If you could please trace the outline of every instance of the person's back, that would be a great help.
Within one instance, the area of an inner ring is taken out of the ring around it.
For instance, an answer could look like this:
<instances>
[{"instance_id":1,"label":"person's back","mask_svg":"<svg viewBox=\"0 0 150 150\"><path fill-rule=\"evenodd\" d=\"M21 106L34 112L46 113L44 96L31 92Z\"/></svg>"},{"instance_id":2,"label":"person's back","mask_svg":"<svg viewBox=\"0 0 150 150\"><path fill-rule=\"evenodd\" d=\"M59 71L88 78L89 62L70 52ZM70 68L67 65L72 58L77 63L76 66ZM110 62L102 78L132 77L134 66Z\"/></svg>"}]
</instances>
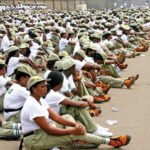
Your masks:
<instances>
[{"instance_id":1,"label":"person's back","mask_svg":"<svg viewBox=\"0 0 150 150\"><path fill-rule=\"evenodd\" d=\"M29 95L30 94L29 91L26 90L26 88L21 86L22 85L17 84L13 84L6 93L4 100L4 109L17 109L22 108L22 107L24 104L26 99ZM4 111L4 118L6 119L10 118L10 117L20 111L18 110L19 111L7 112Z\"/></svg>"}]
</instances>

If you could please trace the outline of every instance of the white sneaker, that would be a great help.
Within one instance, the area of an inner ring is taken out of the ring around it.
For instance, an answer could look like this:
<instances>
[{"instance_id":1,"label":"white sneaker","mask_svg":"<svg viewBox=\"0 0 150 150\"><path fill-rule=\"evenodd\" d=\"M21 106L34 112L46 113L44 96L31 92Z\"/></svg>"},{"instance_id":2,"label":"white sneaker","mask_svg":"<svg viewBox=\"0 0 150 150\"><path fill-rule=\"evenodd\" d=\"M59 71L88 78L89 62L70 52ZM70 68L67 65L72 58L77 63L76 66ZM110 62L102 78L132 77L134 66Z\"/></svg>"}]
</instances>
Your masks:
<instances>
[{"instance_id":1,"label":"white sneaker","mask_svg":"<svg viewBox=\"0 0 150 150\"><path fill-rule=\"evenodd\" d=\"M113 133L105 131L103 131L98 129L92 134L99 136L105 137L109 137L113 136Z\"/></svg>"},{"instance_id":2,"label":"white sneaker","mask_svg":"<svg viewBox=\"0 0 150 150\"><path fill-rule=\"evenodd\" d=\"M106 128L101 126L97 124L97 129L108 132L109 130L109 128Z\"/></svg>"}]
</instances>

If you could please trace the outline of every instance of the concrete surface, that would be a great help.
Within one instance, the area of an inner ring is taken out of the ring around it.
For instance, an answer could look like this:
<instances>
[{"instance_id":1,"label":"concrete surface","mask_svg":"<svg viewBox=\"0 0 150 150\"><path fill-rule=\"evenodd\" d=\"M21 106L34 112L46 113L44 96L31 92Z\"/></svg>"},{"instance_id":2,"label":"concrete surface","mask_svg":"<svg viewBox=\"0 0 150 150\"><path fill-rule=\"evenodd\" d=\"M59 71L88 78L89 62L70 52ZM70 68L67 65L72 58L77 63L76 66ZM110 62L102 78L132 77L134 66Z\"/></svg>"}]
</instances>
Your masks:
<instances>
[{"instance_id":1,"label":"concrete surface","mask_svg":"<svg viewBox=\"0 0 150 150\"><path fill-rule=\"evenodd\" d=\"M137 74L137 73L141 74L139 79L134 86L130 89L122 88L124 89L111 89L109 93L112 97L111 101L107 103L101 105L103 111L101 116L94 118L100 125L107 127L109 127L112 132L116 135L125 134L130 134L132 137L131 143L127 146L120 149L125 150L150 150L150 143L149 145L150 137L150 118L149 120L150 112L150 59L150 52L149 52L145 54L147 56L140 56L134 59L130 59L126 61L129 65L129 66L126 70L122 72L122 76L125 77ZM19 141L13 141L9 142L5 141L0 141L0 150L16 150L18 149ZM119 122L115 125L111 126L105 124L106 120L107 120L110 119L116 120ZM111 150L114 149L107 146L102 145L100 148L102 150ZM116 107L118 110L118 112L112 112L112 107Z\"/></svg>"}]
</instances>

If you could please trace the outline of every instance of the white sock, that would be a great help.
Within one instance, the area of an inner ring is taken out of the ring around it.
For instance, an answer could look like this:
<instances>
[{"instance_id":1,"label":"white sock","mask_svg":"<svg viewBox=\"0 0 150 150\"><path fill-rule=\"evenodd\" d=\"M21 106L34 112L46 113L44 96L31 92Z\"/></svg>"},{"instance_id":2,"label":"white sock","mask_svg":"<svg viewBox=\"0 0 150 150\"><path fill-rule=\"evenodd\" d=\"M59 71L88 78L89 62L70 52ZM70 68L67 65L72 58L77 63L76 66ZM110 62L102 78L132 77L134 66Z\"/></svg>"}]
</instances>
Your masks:
<instances>
[{"instance_id":1,"label":"white sock","mask_svg":"<svg viewBox=\"0 0 150 150\"><path fill-rule=\"evenodd\" d=\"M109 144L110 142L110 138L105 138L105 144Z\"/></svg>"},{"instance_id":2,"label":"white sock","mask_svg":"<svg viewBox=\"0 0 150 150\"><path fill-rule=\"evenodd\" d=\"M13 131L15 136L19 136L22 135L22 130L16 130L14 129Z\"/></svg>"},{"instance_id":3,"label":"white sock","mask_svg":"<svg viewBox=\"0 0 150 150\"><path fill-rule=\"evenodd\" d=\"M19 123L14 123L13 125L13 129L16 130L20 130L21 128L21 124Z\"/></svg>"}]
</instances>

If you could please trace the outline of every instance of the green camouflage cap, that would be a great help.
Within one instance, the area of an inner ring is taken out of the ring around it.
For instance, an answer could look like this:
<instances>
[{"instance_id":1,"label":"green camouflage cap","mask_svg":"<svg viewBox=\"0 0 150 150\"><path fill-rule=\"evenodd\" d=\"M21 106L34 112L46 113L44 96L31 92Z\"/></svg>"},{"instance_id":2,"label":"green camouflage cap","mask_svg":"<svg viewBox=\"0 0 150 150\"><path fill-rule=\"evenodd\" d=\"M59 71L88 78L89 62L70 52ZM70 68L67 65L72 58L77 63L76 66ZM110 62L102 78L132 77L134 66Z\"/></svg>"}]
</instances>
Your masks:
<instances>
[{"instance_id":1,"label":"green camouflage cap","mask_svg":"<svg viewBox=\"0 0 150 150\"><path fill-rule=\"evenodd\" d=\"M92 43L89 43L87 47L87 49L91 49L95 51L97 51L97 47Z\"/></svg>"},{"instance_id":2,"label":"green camouflage cap","mask_svg":"<svg viewBox=\"0 0 150 150\"><path fill-rule=\"evenodd\" d=\"M63 69L63 65L62 61L56 61L54 65L54 70L60 71L59 70Z\"/></svg>"},{"instance_id":3,"label":"green camouflage cap","mask_svg":"<svg viewBox=\"0 0 150 150\"><path fill-rule=\"evenodd\" d=\"M27 37L27 38L24 39L25 44L26 43L32 41L32 39Z\"/></svg>"},{"instance_id":4,"label":"green camouflage cap","mask_svg":"<svg viewBox=\"0 0 150 150\"><path fill-rule=\"evenodd\" d=\"M59 52L58 56L59 54L59 57L64 57L69 56L67 52L66 51L63 51Z\"/></svg>"},{"instance_id":5,"label":"green camouflage cap","mask_svg":"<svg viewBox=\"0 0 150 150\"><path fill-rule=\"evenodd\" d=\"M29 44L25 43L22 43L20 47L20 49L29 48Z\"/></svg>"},{"instance_id":6,"label":"green camouflage cap","mask_svg":"<svg viewBox=\"0 0 150 150\"><path fill-rule=\"evenodd\" d=\"M63 70L66 70L70 68L75 65L75 63L73 59L71 58L67 58L65 59L64 59L62 63L63 65Z\"/></svg>"},{"instance_id":7,"label":"green camouflage cap","mask_svg":"<svg viewBox=\"0 0 150 150\"><path fill-rule=\"evenodd\" d=\"M29 81L28 79L27 88L28 90L36 84L40 82L45 81L42 77L38 76L33 76L31 77L30 77Z\"/></svg>"},{"instance_id":8,"label":"green camouflage cap","mask_svg":"<svg viewBox=\"0 0 150 150\"><path fill-rule=\"evenodd\" d=\"M124 30L130 30L130 26L123 24L122 23L121 28Z\"/></svg>"},{"instance_id":9,"label":"green camouflage cap","mask_svg":"<svg viewBox=\"0 0 150 150\"><path fill-rule=\"evenodd\" d=\"M16 46L12 46L8 48L10 49L7 50L7 54L8 53L19 50L20 49Z\"/></svg>"},{"instance_id":10,"label":"green camouflage cap","mask_svg":"<svg viewBox=\"0 0 150 150\"><path fill-rule=\"evenodd\" d=\"M4 65L5 66L6 65L4 60L1 60L0 58L0 65Z\"/></svg>"},{"instance_id":11,"label":"green camouflage cap","mask_svg":"<svg viewBox=\"0 0 150 150\"><path fill-rule=\"evenodd\" d=\"M80 55L81 57L85 58L86 55L84 51L82 50L78 50L76 53Z\"/></svg>"},{"instance_id":12,"label":"green camouflage cap","mask_svg":"<svg viewBox=\"0 0 150 150\"><path fill-rule=\"evenodd\" d=\"M47 59L47 61L50 61L59 60L59 56L57 54L53 53L49 55Z\"/></svg>"},{"instance_id":13,"label":"green camouflage cap","mask_svg":"<svg viewBox=\"0 0 150 150\"><path fill-rule=\"evenodd\" d=\"M31 75L29 68L24 64L22 64L18 66L16 70L23 73L28 74L30 77Z\"/></svg>"},{"instance_id":14,"label":"green camouflage cap","mask_svg":"<svg viewBox=\"0 0 150 150\"><path fill-rule=\"evenodd\" d=\"M97 33L93 33L95 34L91 34L91 38L94 38L101 39L101 35Z\"/></svg>"}]
</instances>

